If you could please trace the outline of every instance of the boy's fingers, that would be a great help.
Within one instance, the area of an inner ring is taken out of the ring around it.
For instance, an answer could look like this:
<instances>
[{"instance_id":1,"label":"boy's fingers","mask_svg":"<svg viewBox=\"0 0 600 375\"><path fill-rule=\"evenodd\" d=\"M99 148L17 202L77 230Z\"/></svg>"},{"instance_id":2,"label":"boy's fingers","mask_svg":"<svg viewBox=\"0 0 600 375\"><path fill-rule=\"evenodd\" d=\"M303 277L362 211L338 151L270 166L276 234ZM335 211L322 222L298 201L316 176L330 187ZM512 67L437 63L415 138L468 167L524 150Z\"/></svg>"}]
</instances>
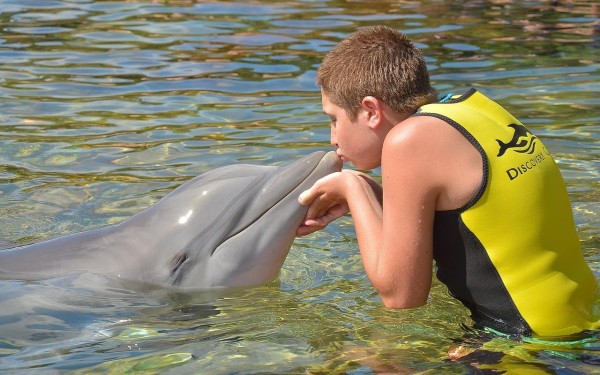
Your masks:
<instances>
[{"instance_id":1,"label":"boy's fingers","mask_svg":"<svg viewBox=\"0 0 600 375\"><path fill-rule=\"evenodd\" d=\"M306 220L312 220L318 223L318 224L322 224L320 218L327 214L330 207L328 206L326 200L325 202L322 195L318 195L312 199L311 203L305 216Z\"/></svg>"},{"instance_id":2,"label":"boy's fingers","mask_svg":"<svg viewBox=\"0 0 600 375\"><path fill-rule=\"evenodd\" d=\"M324 228L330 223L347 213L348 211L345 205L338 204L333 206L324 206L320 208L315 208L315 210L311 212L310 208L309 211L305 217L304 225L312 227L320 227ZM319 206L314 203L311 207Z\"/></svg>"},{"instance_id":3,"label":"boy's fingers","mask_svg":"<svg viewBox=\"0 0 600 375\"><path fill-rule=\"evenodd\" d=\"M310 234L322 229L324 228L321 226L311 226L301 225L301 226L297 228L296 235L298 236L302 236Z\"/></svg>"},{"instance_id":4,"label":"boy's fingers","mask_svg":"<svg viewBox=\"0 0 600 375\"><path fill-rule=\"evenodd\" d=\"M298 198L298 202L303 206L305 206L309 205L313 202L314 198L314 194L312 193L312 189L308 189L310 190L306 190L300 194Z\"/></svg>"},{"instance_id":5,"label":"boy's fingers","mask_svg":"<svg viewBox=\"0 0 600 375\"><path fill-rule=\"evenodd\" d=\"M319 179L312 187L306 190L299 195L298 200L299 203L304 206L311 205L315 199L321 196L328 185L330 181L336 177L341 172L335 172Z\"/></svg>"}]
</instances>

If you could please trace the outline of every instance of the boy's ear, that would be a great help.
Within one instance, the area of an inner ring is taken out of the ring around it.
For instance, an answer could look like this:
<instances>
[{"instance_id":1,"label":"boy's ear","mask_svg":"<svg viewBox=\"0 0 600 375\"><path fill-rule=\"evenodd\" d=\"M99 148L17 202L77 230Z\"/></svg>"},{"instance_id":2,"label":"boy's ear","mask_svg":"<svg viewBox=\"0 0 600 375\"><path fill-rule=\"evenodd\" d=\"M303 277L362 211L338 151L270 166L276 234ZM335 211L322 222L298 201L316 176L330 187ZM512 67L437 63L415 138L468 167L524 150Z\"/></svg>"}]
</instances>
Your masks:
<instances>
[{"instance_id":1,"label":"boy's ear","mask_svg":"<svg viewBox=\"0 0 600 375\"><path fill-rule=\"evenodd\" d=\"M372 96L365 96L361 102L364 115L367 117L368 125L370 128L375 129L380 126L383 119L383 115L382 110L383 109L382 102L376 98Z\"/></svg>"}]
</instances>

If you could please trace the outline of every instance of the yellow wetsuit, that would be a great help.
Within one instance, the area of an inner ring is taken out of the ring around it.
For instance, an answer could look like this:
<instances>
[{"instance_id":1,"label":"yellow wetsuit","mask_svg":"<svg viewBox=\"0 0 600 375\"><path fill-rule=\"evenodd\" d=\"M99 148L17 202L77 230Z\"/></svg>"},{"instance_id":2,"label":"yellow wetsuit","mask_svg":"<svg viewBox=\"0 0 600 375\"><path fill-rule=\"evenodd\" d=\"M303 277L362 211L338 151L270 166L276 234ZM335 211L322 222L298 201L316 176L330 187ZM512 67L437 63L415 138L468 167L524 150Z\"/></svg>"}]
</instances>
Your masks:
<instances>
[{"instance_id":1,"label":"yellow wetsuit","mask_svg":"<svg viewBox=\"0 0 600 375\"><path fill-rule=\"evenodd\" d=\"M436 211L434 227L434 254L438 279L447 286L451 294L471 310L476 326L487 327L510 334L543 336L563 336L598 327L599 321L591 314L597 286L594 276L583 258L565 185L559 170L543 143L502 107L472 88L465 94L447 101L423 106L414 116L431 116L439 118L456 128L476 147L483 159L483 181L477 194L471 202L456 211Z\"/></svg>"}]
</instances>

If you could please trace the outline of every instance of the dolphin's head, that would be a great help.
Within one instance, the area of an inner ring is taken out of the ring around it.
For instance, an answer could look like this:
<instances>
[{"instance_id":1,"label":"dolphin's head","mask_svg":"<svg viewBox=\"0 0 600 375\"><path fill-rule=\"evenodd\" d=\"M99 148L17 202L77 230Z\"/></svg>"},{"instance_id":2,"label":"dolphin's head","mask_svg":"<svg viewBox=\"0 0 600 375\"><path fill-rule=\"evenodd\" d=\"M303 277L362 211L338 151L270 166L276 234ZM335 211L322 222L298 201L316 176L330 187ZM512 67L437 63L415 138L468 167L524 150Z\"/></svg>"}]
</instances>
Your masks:
<instances>
[{"instance_id":1,"label":"dolphin's head","mask_svg":"<svg viewBox=\"0 0 600 375\"><path fill-rule=\"evenodd\" d=\"M250 286L268 282L277 276L295 237L296 230L304 218L307 208L298 204L298 196L320 178L341 169L341 161L334 152L315 152L287 166L231 165L209 171L182 185L157 203L151 212L140 216L147 231L163 232L161 243L156 244L162 262L152 267L153 271L148 280L187 289L226 286Z\"/></svg>"}]
</instances>

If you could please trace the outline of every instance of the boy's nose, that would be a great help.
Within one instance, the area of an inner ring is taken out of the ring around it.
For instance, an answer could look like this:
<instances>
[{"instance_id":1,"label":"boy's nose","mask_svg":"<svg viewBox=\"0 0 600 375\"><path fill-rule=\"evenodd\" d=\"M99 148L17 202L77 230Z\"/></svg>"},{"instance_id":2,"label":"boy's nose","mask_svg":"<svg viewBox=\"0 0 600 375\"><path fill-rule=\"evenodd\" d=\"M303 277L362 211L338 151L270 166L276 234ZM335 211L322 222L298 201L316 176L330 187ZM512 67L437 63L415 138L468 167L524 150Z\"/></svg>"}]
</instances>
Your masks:
<instances>
[{"instance_id":1,"label":"boy's nose","mask_svg":"<svg viewBox=\"0 0 600 375\"><path fill-rule=\"evenodd\" d=\"M330 144L335 147L337 147L337 141L336 136L335 129L332 125L332 127L330 127Z\"/></svg>"}]
</instances>

